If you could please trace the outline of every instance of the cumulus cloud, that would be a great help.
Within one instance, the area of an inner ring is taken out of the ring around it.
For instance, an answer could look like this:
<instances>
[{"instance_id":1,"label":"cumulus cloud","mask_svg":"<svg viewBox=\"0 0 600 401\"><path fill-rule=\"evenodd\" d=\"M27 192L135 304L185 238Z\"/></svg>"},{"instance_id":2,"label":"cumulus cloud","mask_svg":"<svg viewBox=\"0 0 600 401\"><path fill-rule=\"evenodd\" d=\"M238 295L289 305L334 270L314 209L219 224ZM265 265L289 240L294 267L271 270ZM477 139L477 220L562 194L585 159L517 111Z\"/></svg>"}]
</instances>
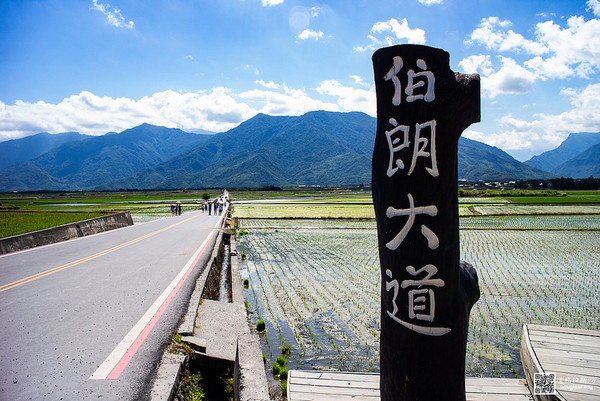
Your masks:
<instances>
[{"instance_id":1,"label":"cumulus cloud","mask_svg":"<svg viewBox=\"0 0 600 401\"><path fill-rule=\"evenodd\" d=\"M565 29L552 21L548 21L536 24L534 30L535 40L528 39L508 28L513 24L507 20L501 20L497 17L484 18L478 26L468 37L467 43L481 45L488 49L502 53L507 52L521 53L534 56L524 62L524 66L535 74L536 79L542 79L567 78L573 76L588 78L600 69L600 19L593 19L586 21L582 16L569 17ZM598 0L588 1L588 7L593 8Z\"/></svg>"},{"instance_id":2,"label":"cumulus cloud","mask_svg":"<svg viewBox=\"0 0 600 401\"><path fill-rule=\"evenodd\" d=\"M481 78L482 88L483 93L492 98L502 94L523 94L529 92L535 79L534 73L518 65L513 59L502 57L502 67L497 71Z\"/></svg>"},{"instance_id":3,"label":"cumulus cloud","mask_svg":"<svg viewBox=\"0 0 600 401\"><path fill-rule=\"evenodd\" d=\"M281 86L280 85L271 80L267 82L266 82L263 80L257 80L254 82L266 88L271 89L277 89Z\"/></svg>"},{"instance_id":4,"label":"cumulus cloud","mask_svg":"<svg viewBox=\"0 0 600 401\"><path fill-rule=\"evenodd\" d=\"M170 127L185 129L201 128L206 130L220 132L231 128L257 113L251 107L236 100L228 88L219 87L207 92L191 92L181 93L170 90L155 93L137 100L126 98L114 98L106 96L98 96L86 91L69 97L56 104L41 101L33 103L18 101L13 105L2 104L0 108L0 139L17 138L40 132L58 133L68 131L75 131L86 134L97 135L112 131L120 131L145 122Z\"/></svg>"},{"instance_id":5,"label":"cumulus cloud","mask_svg":"<svg viewBox=\"0 0 600 401\"><path fill-rule=\"evenodd\" d=\"M600 69L600 19L594 19L585 21L583 17L574 16L567 19L567 27L563 29L552 21L545 22L537 24L535 30L538 41L547 48L547 58L537 56L525 62L528 67L537 72L538 76L543 79L552 78L564 78L574 75L585 78Z\"/></svg>"},{"instance_id":6,"label":"cumulus cloud","mask_svg":"<svg viewBox=\"0 0 600 401\"><path fill-rule=\"evenodd\" d=\"M466 58L460 61L458 65L463 73L471 74L478 73L486 76L492 74L493 70L491 60L489 55L474 55Z\"/></svg>"},{"instance_id":7,"label":"cumulus cloud","mask_svg":"<svg viewBox=\"0 0 600 401\"><path fill-rule=\"evenodd\" d=\"M109 3L103 4L96 0L92 0L93 5L92 8L102 13L106 18L106 22L109 24L119 28L125 28L132 29L134 26L134 22L130 20L128 21L124 18L119 9L112 7Z\"/></svg>"},{"instance_id":8,"label":"cumulus cloud","mask_svg":"<svg viewBox=\"0 0 600 401\"><path fill-rule=\"evenodd\" d=\"M357 85L369 88L371 87L371 85L363 81L362 77L361 77L357 75L350 75L349 77L354 81L355 85Z\"/></svg>"},{"instance_id":9,"label":"cumulus cloud","mask_svg":"<svg viewBox=\"0 0 600 401\"><path fill-rule=\"evenodd\" d=\"M600 132L600 109L597 105L597 100L600 96L600 83L596 83L579 90L573 89L564 89L561 94L569 97L572 108L562 113L556 114L538 113L530 121L516 118L511 114L501 117L499 123L504 130L500 133L486 134L476 131L465 131L465 136L506 150L513 150L536 149L536 153L556 148L570 133L581 132Z\"/></svg>"},{"instance_id":10,"label":"cumulus cloud","mask_svg":"<svg viewBox=\"0 0 600 401\"><path fill-rule=\"evenodd\" d=\"M374 88L365 89L342 85L338 80L325 80L315 89L321 94L332 96L337 98L337 103L339 107L338 111L362 111L372 116L376 116L376 101Z\"/></svg>"},{"instance_id":11,"label":"cumulus cloud","mask_svg":"<svg viewBox=\"0 0 600 401\"><path fill-rule=\"evenodd\" d=\"M357 52L363 52L369 50L373 50L383 45L385 46L389 46L403 42L414 44L425 44L425 30L418 28L410 28L407 19L403 18L400 22L394 18L389 19L391 20L376 22L371 29L371 34L367 36L371 43L365 46L359 46L354 49Z\"/></svg>"},{"instance_id":12,"label":"cumulus cloud","mask_svg":"<svg viewBox=\"0 0 600 401\"><path fill-rule=\"evenodd\" d=\"M317 31L309 29L304 29L304 30L300 32L297 36L298 39L303 40L313 39L316 40L323 38L324 34L321 30Z\"/></svg>"},{"instance_id":13,"label":"cumulus cloud","mask_svg":"<svg viewBox=\"0 0 600 401\"><path fill-rule=\"evenodd\" d=\"M586 3L586 9L587 11L591 11L596 17L600 17L600 0L588 0Z\"/></svg>"},{"instance_id":14,"label":"cumulus cloud","mask_svg":"<svg viewBox=\"0 0 600 401\"><path fill-rule=\"evenodd\" d=\"M363 111L375 116L375 96L373 87L354 77L355 86L345 86L336 81L323 81L315 89L293 88L271 81L257 80L255 89L237 93L228 88L218 87L207 91L179 92L168 90L137 99L98 96L87 91L70 96L55 104L42 101L34 102L17 101L11 106L0 101L0 140L14 139L41 132L57 133L71 131L94 135L100 135L110 131L119 132L145 122L152 124L187 130L199 128L215 132L222 132L232 128L260 112L272 115L299 115L316 110L339 111Z\"/></svg>"},{"instance_id":15,"label":"cumulus cloud","mask_svg":"<svg viewBox=\"0 0 600 401\"><path fill-rule=\"evenodd\" d=\"M582 17L574 16L567 19L566 26L562 27L550 20L534 25L534 40L528 39L510 29L512 25L510 21L492 17L482 19L479 25L467 38L466 43L480 45L499 54L513 53L523 60L520 64L512 57L498 56L499 67L489 55L473 55L462 60L458 65L466 72L479 72L482 76L482 87L485 96L492 97L502 94L520 94L529 91L536 80L579 78L590 79L600 70L600 19L592 19L587 21ZM590 0L587 4L589 9L593 10L598 0Z\"/></svg>"},{"instance_id":16,"label":"cumulus cloud","mask_svg":"<svg viewBox=\"0 0 600 401\"><path fill-rule=\"evenodd\" d=\"M405 18L400 22L394 18L392 18L388 21L382 22L378 22L372 27L371 32L374 33L382 33L389 32L393 34L396 39L401 40L406 39L409 43L424 44L425 42L425 31L419 28L410 29L407 19Z\"/></svg>"},{"instance_id":17,"label":"cumulus cloud","mask_svg":"<svg viewBox=\"0 0 600 401\"><path fill-rule=\"evenodd\" d=\"M600 131L600 109L598 106L598 99L600 99L600 83L595 83L587 86L581 90L571 89L564 89L561 94L568 96L573 107L571 110L556 115L541 113L537 115L537 120L533 121L534 127L542 126L545 132L555 132L565 137L568 133L575 132L595 132Z\"/></svg>"},{"instance_id":18,"label":"cumulus cloud","mask_svg":"<svg viewBox=\"0 0 600 401\"><path fill-rule=\"evenodd\" d=\"M461 135L470 139L486 143L486 144L510 151L511 150L521 150L530 148L533 144L534 140L538 140L538 136L530 136L528 137L513 131L507 131L495 134L485 134L481 132L472 130L467 130Z\"/></svg>"},{"instance_id":19,"label":"cumulus cloud","mask_svg":"<svg viewBox=\"0 0 600 401\"><path fill-rule=\"evenodd\" d=\"M520 34L516 33L512 30L505 30L513 24L507 20L501 20L497 17L490 17L488 18L483 18L479 25L470 35L468 42L478 43L484 45L487 49L491 49L499 51L524 51L533 54L544 54L548 49L541 43L526 39Z\"/></svg>"},{"instance_id":20,"label":"cumulus cloud","mask_svg":"<svg viewBox=\"0 0 600 401\"><path fill-rule=\"evenodd\" d=\"M442 4L443 2L443 0L419 0L419 3L423 4L427 6L429 6L437 4Z\"/></svg>"},{"instance_id":21,"label":"cumulus cloud","mask_svg":"<svg viewBox=\"0 0 600 401\"><path fill-rule=\"evenodd\" d=\"M319 110L338 111L338 106L334 103L326 102L313 98L307 93L305 89L299 89L289 88L285 83L280 85L279 90L272 89L272 90L255 89L239 93L238 97L249 102L262 104L258 109L259 112L271 115L300 115L310 111Z\"/></svg>"},{"instance_id":22,"label":"cumulus cloud","mask_svg":"<svg viewBox=\"0 0 600 401\"><path fill-rule=\"evenodd\" d=\"M273 6L281 4L285 1L283 0L262 0L262 5L265 7L269 6Z\"/></svg>"}]
</instances>

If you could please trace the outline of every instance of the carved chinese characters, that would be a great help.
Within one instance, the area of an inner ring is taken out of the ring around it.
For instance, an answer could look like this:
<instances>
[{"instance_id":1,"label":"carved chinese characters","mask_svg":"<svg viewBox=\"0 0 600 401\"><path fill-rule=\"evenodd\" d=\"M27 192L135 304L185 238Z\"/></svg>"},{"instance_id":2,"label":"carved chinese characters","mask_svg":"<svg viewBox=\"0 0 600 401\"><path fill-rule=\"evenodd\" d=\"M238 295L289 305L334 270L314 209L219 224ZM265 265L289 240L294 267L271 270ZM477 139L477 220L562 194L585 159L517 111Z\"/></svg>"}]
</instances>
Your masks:
<instances>
[{"instance_id":1,"label":"carved chinese characters","mask_svg":"<svg viewBox=\"0 0 600 401\"><path fill-rule=\"evenodd\" d=\"M372 182L374 203L377 221L382 279L381 350L381 400L464 400L464 357L469 310L479 295L475 271L467 264L459 264L457 183L457 156L458 138L464 129L479 119L479 76L455 74L449 69L449 54L442 50L423 46L402 45L378 50L373 56L377 101L378 124L373 156Z\"/></svg>"},{"instance_id":2,"label":"carved chinese characters","mask_svg":"<svg viewBox=\"0 0 600 401\"><path fill-rule=\"evenodd\" d=\"M415 123L413 127L409 125L399 124L395 117L390 117L388 121L393 128L385 131L389 154L388 168L386 173L388 177L400 174L412 175L420 157L425 160L418 165L434 178L439 176L436 153L436 119ZM404 92L399 76L403 71L404 60L399 56L393 56L391 69L384 75L384 80L393 82L394 94L390 102L394 106L401 106L404 93L406 102L431 102L435 100L435 74L428 70L426 62L420 58L416 60L416 66L423 71L416 73L410 68L406 73L407 84ZM408 317L412 320L422 320L433 322L435 315L435 287L444 287L445 283L442 279L430 279L438 270L434 264L428 264L417 272L425 272L426 278L419 280L404 280L401 285L403 289L413 285L417 288L408 290ZM388 205L386 212L387 218L407 216L406 222L398 234L385 245L391 250L396 250L402 243L412 228L417 215L437 216L437 208L434 204L415 208L413 194L407 193L409 207L401 209ZM394 312L387 311L388 315L395 321L407 328L426 335L444 335L452 329L444 327L423 327L414 322L404 321L395 314L399 307L395 304L398 293L397 280L386 282L386 290L393 288L395 292L392 307ZM434 250L439 247L439 239L435 233L424 224L421 224L421 233L427 241L429 249ZM405 270L414 276L418 276L413 266L407 266ZM386 269L386 276L392 279L392 270ZM417 310L426 312L416 314Z\"/></svg>"}]
</instances>

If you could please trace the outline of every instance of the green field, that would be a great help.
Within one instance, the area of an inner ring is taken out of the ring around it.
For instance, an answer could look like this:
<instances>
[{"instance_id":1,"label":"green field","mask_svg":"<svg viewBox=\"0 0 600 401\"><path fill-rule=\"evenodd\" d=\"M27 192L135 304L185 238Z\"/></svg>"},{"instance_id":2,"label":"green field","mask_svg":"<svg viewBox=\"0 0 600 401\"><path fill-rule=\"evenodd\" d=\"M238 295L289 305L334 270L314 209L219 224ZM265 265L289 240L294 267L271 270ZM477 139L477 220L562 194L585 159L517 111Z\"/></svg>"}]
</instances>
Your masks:
<instances>
[{"instance_id":1,"label":"green field","mask_svg":"<svg viewBox=\"0 0 600 401\"><path fill-rule=\"evenodd\" d=\"M16 228L9 231L22 233L30 230L50 227L64 221L60 218L54 219L48 214L40 215L33 227L28 224L8 223L1 215L7 211L14 212L44 211L48 213L77 212L89 212L107 214L129 210L132 214L134 222L138 223L170 215L170 203L180 200L183 204L183 211L196 209L206 192L212 199L220 194L221 190L198 191L149 191L30 193L6 193L0 195L0 220L3 226L9 225ZM370 192L366 190L320 189L297 189L280 191L232 191L231 195L235 203L235 216L242 218L297 218L374 219L374 214ZM471 196L459 198L459 216L502 215L562 214L600 213L600 191L567 191L559 193L555 191L518 191L506 192L507 195L519 194L521 196L505 197L499 196L503 191L472 191Z\"/></svg>"},{"instance_id":2,"label":"green field","mask_svg":"<svg viewBox=\"0 0 600 401\"><path fill-rule=\"evenodd\" d=\"M52 227L103 215L130 210L134 223L139 223L159 218L170 216L170 203L181 200L183 212L197 208L205 192L212 198L218 196L222 191L200 191L194 192L164 191L162 192L96 192L84 193L80 192L66 193L4 194L0 196L0 238Z\"/></svg>"},{"instance_id":3,"label":"green field","mask_svg":"<svg viewBox=\"0 0 600 401\"><path fill-rule=\"evenodd\" d=\"M535 197L520 196L522 197L507 197L503 198L513 203L526 204L562 204L585 203L596 203L600 202L600 198L597 198L593 196L579 196L568 195L564 196Z\"/></svg>"},{"instance_id":4,"label":"green field","mask_svg":"<svg viewBox=\"0 0 600 401\"><path fill-rule=\"evenodd\" d=\"M253 321L263 319L268 326L262 345L270 365L279 354L280 347L285 343L292 345L293 352L288 362L290 366L303 369L378 370L379 313L380 275L375 224L374 220L282 219L243 219L240 224L249 232L240 239L240 248L247 258L241 263L242 275L251 281L246 293ZM478 272L482 296L472 311L467 352L467 372L468 376L501 377L523 377L519 353L522 324L531 323L600 330L600 306L597 294L600 289L600 216L593 216L593 224L579 219L570 228L568 220L556 220L555 216L507 217L464 218L460 224L472 227L461 231L461 257L473 264ZM483 220L479 228L473 228L478 220Z\"/></svg>"},{"instance_id":5,"label":"green field","mask_svg":"<svg viewBox=\"0 0 600 401\"><path fill-rule=\"evenodd\" d=\"M308 195L304 193L295 197L288 194L284 196L270 197L265 193L251 198L248 193L242 198L238 198L237 193L232 193L232 198L235 203L234 208L236 217L243 218L356 218L371 219L375 217L370 193L363 193L353 194L321 192ZM570 192L562 196L551 196L487 197L465 197L459 198L459 216L500 215L559 215L600 214L600 191L587 191L585 192Z\"/></svg>"},{"instance_id":6,"label":"green field","mask_svg":"<svg viewBox=\"0 0 600 401\"><path fill-rule=\"evenodd\" d=\"M263 319L268 327L261 343L270 367L283 344L290 344L293 351L287 362L292 368L378 371L380 279L376 227L369 198L320 199L315 195L311 198L264 199L246 199L234 203L234 217L240 218L240 225L249 233L240 238L240 251L246 255L241 263L242 275L251 282L246 292L252 320ZM600 330L600 301L596 294L600 291L600 203L594 201L599 192L578 192L559 197L585 197L586 201L557 202L554 197L519 197L527 202L514 202L512 198L491 197L479 198L459 198L461 257L474 265L478 271L481 295L471 314L467 352L467 375L487 377L524 377L519 355L522 324L529 323Z\"/></svg>"},{"instance_id":7,"label":"green field","mask_svg":"<svg viewBox=\"0 0 600 401\"><path fill-rule=\"evenodd\" d=\"M98 217L105 215L105 213L93 212L62 212L5 212L0 212L0 238L2 238L61 225Z\"/></svg>"}]
</instances>

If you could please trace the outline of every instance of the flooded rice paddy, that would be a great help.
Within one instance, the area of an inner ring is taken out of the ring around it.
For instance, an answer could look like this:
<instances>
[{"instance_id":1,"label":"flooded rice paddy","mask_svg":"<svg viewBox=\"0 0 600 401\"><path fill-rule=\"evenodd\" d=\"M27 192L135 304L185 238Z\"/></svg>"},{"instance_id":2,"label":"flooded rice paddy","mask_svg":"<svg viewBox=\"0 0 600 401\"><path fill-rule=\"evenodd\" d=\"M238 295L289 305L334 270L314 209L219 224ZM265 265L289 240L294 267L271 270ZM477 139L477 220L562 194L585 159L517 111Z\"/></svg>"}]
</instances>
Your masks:
<instances>
[{"instance_id":1,"label":"flooded rice paddy","mask_svg":"<svg viewBox=\"0 0 600 401\"><path fill-rule=\"evenodd\" d=\"M292 351L287 364L290 369L324 369L354 371L379 371L380 277L375 220L278 220L242 219L241 224L249 233L239 238L240 253L244 258L240 264L243 278L250 279L246 294L251 319L255 322L260 318L266 322L267 328L261 342L269 367L281 353L282 344L291 344ZM461 218L461 258L473 264L478 272L481 295L471 314L466 360L467 376L500 377L523 377L519 351L523 324L528 323L600 330L600 215L582 216L493 216Z\"/></svg>"}]
</instances>

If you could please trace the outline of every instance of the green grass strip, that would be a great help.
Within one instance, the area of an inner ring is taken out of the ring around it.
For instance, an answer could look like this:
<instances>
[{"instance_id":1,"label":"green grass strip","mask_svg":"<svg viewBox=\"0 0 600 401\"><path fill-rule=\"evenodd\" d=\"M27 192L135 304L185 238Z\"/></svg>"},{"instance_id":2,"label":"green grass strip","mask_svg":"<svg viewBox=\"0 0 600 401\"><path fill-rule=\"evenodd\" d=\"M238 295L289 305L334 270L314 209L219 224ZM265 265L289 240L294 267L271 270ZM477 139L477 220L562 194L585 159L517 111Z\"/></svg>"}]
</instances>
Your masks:
<instances>
[{"instance_id":1,"label":"green grass strip","mask_svg":"<svg viewBox=\"0 0 600 401\"><path fill-rule=\"evenodd\" d=\"M596 203L600 202L600 199L595 199L591 196L588 198L578 197L567 195L569 196L559 196L537 197L533 196L531 197L527 196L515 197L504 197L508 200L513 203L528 204L561 204L584 203Z\"/></svg>"},{"instance_id":2,"label":"green grass strip","mask_svg":"<svg viewBox=\"0 0 600 401\"><path fill-rule=\"evenodd\" d=\"M24 212L0 211L0 238L3 238L49 228L61 225L98 217L106 215L106 213L90 212Z\"/></svg>"}]
</instances>

